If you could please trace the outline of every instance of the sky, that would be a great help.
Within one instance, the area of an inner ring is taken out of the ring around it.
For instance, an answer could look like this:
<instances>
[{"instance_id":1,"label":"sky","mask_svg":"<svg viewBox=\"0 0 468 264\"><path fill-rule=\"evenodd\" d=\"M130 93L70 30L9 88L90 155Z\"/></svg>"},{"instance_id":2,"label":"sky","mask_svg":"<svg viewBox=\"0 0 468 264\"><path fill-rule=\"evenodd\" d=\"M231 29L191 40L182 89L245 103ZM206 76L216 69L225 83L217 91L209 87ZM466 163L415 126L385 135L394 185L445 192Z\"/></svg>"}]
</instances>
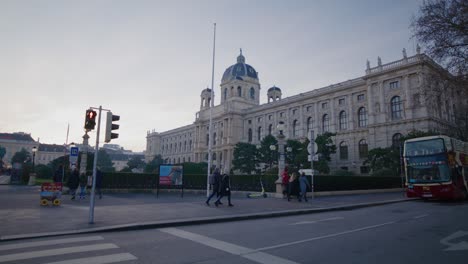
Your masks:
<instances>
[{"instance_id":1,"label":"sky","mask_svg":"<svg viewBox=\"0 0 468 264\"><path fill-rule=\"evenodd\" d=\"M67 129L69 125L68 142L82 143L86 108L100 106L120 116L119 138L110 142L132 151L145 151L147 130L162 132L193 123L200 106L201 90L211 86L214 26L216 22L216 39L214 81L215 105L220 103L220 82L224 70L234 64L241 48L247 64L253 66L258 73L261 86L260 104L267 103L266 91L274 85L281 88L284 98L364 75L367 58L373 68L377 63L377 56L381 57L384 64L402 58L402 49L406 48L409 57L415 54L415 41L411 38L410 21L417 12L423 0L283 0L188 0L156 1L128 0L74 1L46 0L42 1L1 0L0 7L0 101L4 114L0 119L0 132L6 133L21 132L30 133L33 139L48 144L64 144L67 140ZM101 121L100 146L104 141L105 121ZM91 146L96 144L96 134L96 130L89 133Z\"/></svg>"}]
</instances>

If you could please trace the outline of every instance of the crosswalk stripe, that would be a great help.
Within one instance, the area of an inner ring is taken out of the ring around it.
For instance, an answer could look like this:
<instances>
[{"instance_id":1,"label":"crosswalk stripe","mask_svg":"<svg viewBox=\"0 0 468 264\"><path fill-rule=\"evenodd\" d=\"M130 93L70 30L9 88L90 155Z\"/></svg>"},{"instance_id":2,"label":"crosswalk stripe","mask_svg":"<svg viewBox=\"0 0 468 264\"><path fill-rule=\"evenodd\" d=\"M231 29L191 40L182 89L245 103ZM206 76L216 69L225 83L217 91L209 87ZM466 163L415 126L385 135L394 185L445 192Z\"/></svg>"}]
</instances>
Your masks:
<instances>
[{"instance_id":1,"label":"crosswalk stripe","mask_svg":"<svg viewBox=\"0 0 468 264\"><path fill-rule=\"evenodd\" d=\"M34 242L18 243L5 245L1 245L0 247L0 251L7 250L15 249L19 249L31 247L44 246L57 245L69 243L83 242L92 241L103 240L104 238L100 236L90 236L88 237L83 237L69 238L63 239L47 240Z\"/></svg>"},{"instance_id":2,"label":"crosswalk stripe","mask_svg":"<svg viewBox=\"0 0 468 264\"><path fill-rule=\"evenodd\" d=\"M0 256L0 262L4 262L29 259L40 257L43 257L59 255L75 253L84 252L95 251L109 249L114 249L119 247L116 244L104 243L103 244L99 244L83 246L72 247L52 249L48 250L34 251L19 253Z\"/></svg>"},{"instance_id":3,"label":"crosswalk stripe","mask_svg":"<svg viewBox=\"0 0 468 264\"><path fill-rule=\"evenodd\" d=\"M122 253L118 254L115 254L102 256L83 258L73 259L55 262L50 262L45 264L84 264L82 263L91 264L103 264L119 262L132 260L136 260L138 258L133 255L128 253Z\"/></svg>"},{"instance_id":4,"label":"crosswalk stripe","mask_svg":"<svg viewBox=\"0 0 468 264\"><path fill-rule=\"evenodd\" d=\"M240 246L201 235L193 233L179 229L173 228L161 228L160 231L182 238L186 239L220 250L227 252L234 255L238 255L242 257L247 258L255 262L263 264L299 264L293 261L272 255L252 249Z\"/></svg>"}]
</instances>

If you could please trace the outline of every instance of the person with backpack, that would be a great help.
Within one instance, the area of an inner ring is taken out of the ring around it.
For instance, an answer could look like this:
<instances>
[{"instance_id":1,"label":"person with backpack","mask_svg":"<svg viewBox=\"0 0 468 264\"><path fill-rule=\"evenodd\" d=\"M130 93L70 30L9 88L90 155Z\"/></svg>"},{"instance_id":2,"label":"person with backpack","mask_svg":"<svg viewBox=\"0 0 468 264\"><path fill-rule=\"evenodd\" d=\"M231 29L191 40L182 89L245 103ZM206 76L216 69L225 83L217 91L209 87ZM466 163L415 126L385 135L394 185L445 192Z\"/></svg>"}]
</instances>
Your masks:
<instances>
[{"instance_id":1,"label":"person with backpack","mask_svg":"<svg viewBox=\"0 0 468 264\"><path fill-rule=\"evenodd\" d=\"M217 206L223 203L219 201L223 198L221 197L227 196L228 200L228 206L232 207L233 205L231 202L231 194L230 179L228 174L223 174L221 180L219 192L220 196L219 197L216 201L215 204Z\"/></svg>"},{"instance_id":2,"label":"person with backpack","mask_svg":"<svg viewBox=\"0 0 468 264\"><path fill-rule=\"evenodd\" d=\"M221 176L218 168L216 168L213 173L209 178L209 183L212 187L212 193L208 198L205 203L209 206L210 205L209 202L213 196L214 197L215 195L219 196L219 191L221 180Z\"/></svg>"}]
</instances>

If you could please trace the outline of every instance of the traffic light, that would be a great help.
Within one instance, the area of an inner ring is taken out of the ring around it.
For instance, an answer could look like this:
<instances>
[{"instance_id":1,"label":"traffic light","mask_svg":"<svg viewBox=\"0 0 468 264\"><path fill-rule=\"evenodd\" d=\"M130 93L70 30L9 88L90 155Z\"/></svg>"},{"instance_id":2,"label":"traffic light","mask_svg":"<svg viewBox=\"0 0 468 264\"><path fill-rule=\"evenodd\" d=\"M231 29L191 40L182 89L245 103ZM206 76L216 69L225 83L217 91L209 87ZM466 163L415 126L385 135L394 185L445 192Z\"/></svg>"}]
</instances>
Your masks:
<instances>
[{"instance_id":1,"label":"traffic light","mask_svg":"<svg viewBox=\"0 0 468 264\"><path fill-rule=\"evenodd\" d=\"M118 134L116 133L112 133L112 130L116 130L119 129L119 125L117 124L113 124L114 121L119 121L121 116L113 115L111 111L107 112L106 124L105 141L107 143L111 141L113 139L118 138Z\"/></svg>"},{"instance_id":2,"label":"traffic light","mask_svg":"<svg viewBox=\"0 0 468 264\"><path fill-rule=\"evenodd\" d=\"M86 111L85 123L84 127L87 131L94 130L96 123L96 115L97 117L96 111L89 109L87 110Z\"/></svg>"}]
</instances>

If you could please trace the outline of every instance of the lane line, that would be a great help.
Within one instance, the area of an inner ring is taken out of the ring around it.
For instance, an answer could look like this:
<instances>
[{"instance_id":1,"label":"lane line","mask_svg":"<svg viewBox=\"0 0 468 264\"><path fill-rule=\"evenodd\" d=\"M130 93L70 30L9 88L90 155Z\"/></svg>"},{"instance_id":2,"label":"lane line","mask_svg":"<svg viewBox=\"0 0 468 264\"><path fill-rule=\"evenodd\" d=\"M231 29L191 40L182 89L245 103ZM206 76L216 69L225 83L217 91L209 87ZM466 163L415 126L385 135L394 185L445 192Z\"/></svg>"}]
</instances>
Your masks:
<instances>
[{"instance_id":1,"label":"lane line","mask_svg":"<svg viewBox=\"0 0 468 264\"><path fill-rule=\"evenodd\" d=\"M425 214L421 215L413 217L415 219L417 219L422 218L427 216L430 214Z\"/></svg>"},{"instance_id":2,"label":"lane line","mask_svg":"<svg viewBox=\"0 0 468 264\"><path fill-rule=\"evenodd\" d=\"M276 245L267 247L259 248L255 250L259 251L270 250L272 249L284 247L302 243L317 240L343 235L366 230L380 227L396 223L395 221L390 221L392 222L387 222L382 224L374 225L356 229L346 231L327 235L312 238L286 243Z\"/></svg>"},{"instance_id":3,"label":"lane line","mask_svg":"<svg viewBox=\"0 0 468 264\"><path fill-rule=\"evenodd\" d=\"M119 248L117 245L108 243L103 244L99 244L83 246L71 247L65 248L61 248L48 250L34 251L19 253L0 256L0 262L4 262L22 260L43 257L61 255L66 254L95 251L108 249L112 249Z\"/></svg>"},{"instance_id":4,"label":"lane line","mask_svg":"<svg viewBox=\"0 0 468 264\"><path fill-rule=\"evenodd\" d=\"M116 254L101 256L84 258L80 258L67 260L62 261L45 263L46 264L84 264L82 263L91 264L103 264L120 262L124 261L137 260L138 258L131 254L127 253L119 253L121 254Z\"/></svg>"},{"instance_id":5,"label":"lane line","mask_svg":"<svg viewBox=\"0 0 468 264\"><path fill-rule=\"evenodd\" d=\"M241 256L256 262L264 264L298 264L298 263L266 253L233 244L201 235L174 228L164 228L159 230L166 233L198 243L214 248L227 252L231 254Z\"/></svg>"},{"instance_id":6,"label":"lane line","mask_svg":"<svg viewBox=\"0 0 468 264\"><path fill-rule=\"evenodd\" d=\"M311 224L321 222L328 221L344 219L343 217L333 217L331 218L323 219L308 221L302 221L290 224L288 225L294 225Z\"/></svg>"},{"instance_id":7,"label":"lane line","mask_svg":"<svg viewBox=\"0 0 468 264\"><path fill-rule=\"evenodd\" d=\"M83 242L102 240L104 239L103 237L99 236L91 236L89 237L83 237L69 238L63 239L47 240L34 242L18 243L11 244L5 245L0 245L0 251L4 250L19 249L31 247L43 246L47 246L54 245L70 243Z\"/></svg>"}]
</instances>

